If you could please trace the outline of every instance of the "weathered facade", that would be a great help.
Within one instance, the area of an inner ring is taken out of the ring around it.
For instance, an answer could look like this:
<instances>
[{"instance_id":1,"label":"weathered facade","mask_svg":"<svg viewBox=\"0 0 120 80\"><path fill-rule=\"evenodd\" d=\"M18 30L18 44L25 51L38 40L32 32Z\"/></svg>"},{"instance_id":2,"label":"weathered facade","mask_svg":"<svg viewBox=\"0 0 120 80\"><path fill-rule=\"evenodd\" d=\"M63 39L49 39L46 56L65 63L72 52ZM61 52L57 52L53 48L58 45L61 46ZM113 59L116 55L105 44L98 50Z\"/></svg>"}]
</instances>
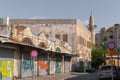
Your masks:
<instances>
[{"instance_id":1,"label":"weathered facade","mask_svg":"<svg viewBox=\"0 0 120 80\"><path fill-rule=\"evenodd\" d=\"M90 65L91 57L91 45L95 43L95 39L91 39L93 38L91 37L95 38L95 31L93 27L94 27L94 22L93 17L91 18L90 16L90 20L91 20L89 24L90 24L89 29L91 30L88 30L85 26L81 24L79 20L73 19L10 19L10 21L11 25L15 25L24 26L30 27L30 28L34 34L36 34L40 32L43 32L47 38L48 39L54 41L55 38L59 39L61 41L67 42L72 48L72 54L80 55L73 58L72 59L72 67L73 65L72 69L74 70L80 66L86 66L86 67ZM66 44L64 45L67 45L63 47L65 47L68 45ZM82 62L82 65L79 65L81 64ZM92 37L91 36L92 34ZM92 41L94 42L91 42ZM69 47L68 48L69 50ZM79 63L80 61L80 64Z\"/></svg>"},{"instance_id":2,"label":"weathered facade","mask_svg":"<svg viewBox=\"0 0 120 80\"><path fill-rule=\"evenodd\" d=\"M120 63L119 58L120 43L120 24L116 24L110 27L105 27L100 30L100 33L96 34L96 45L98 45L98 46L102 44L106 45L107 47L107 44L111 41L113 41L115 44L115 48L116 46L115 51L116 54L111 56L113 56L113 61L112 61L113 63L114 64L119 66ZM106 62L107 64L111 64L111 60L112 60L109 54L107 51L106 56Z\"/></svg>"},{"instance_id":3,"label":"weathered facade","mask_svg":"<svg viewBox=\"0 0 120 80\"><path fill-rule=\"evenodd\" d=\"M42 32L42 31L36 34L37 33L32 33L32 31L29 26L13 25L8 25L10 26L5 25L4 26L0 26L5 29L9 28L11 30L9 34L7 36L3 36L2 33L0 35L1 35L0 40L0 75L2 79L3 80L8 80L13 78L14 77L21 78L25 77L29 77L32 76L33 60L30 55L30 52L33 50L37 50L38 52L38 57L35 59L34 64L34 75L44 75L60 73L69 72L71 71L71 58L73 55L71 54L72 50L71 46L69 46L69 44L65 42L62 42L58 39L50 40L46 38L45 33ZM1 32L5 32L3 31L3 29L1 29Z\"/></svg>"},{"instance_id":4,"label":"weathered facade","mask_svg":"<svg viewBox=\"0 0 120 80\"><path fill-rule=\"evenodd\" d=\"M0 32L1 30L0 37L0 52L1 50L0 57L1 62L0 65L0 69L2 80L6 80L15 77L21 78L26 77L32 76L32 72L33 64L34 62L34 75L44 75L60 73L66 73L79 68L77 67L83 66L81 67L86 67L90 66L91 58L91 48L92 44L94 45L95 40L91 37L95 38L94 35L94 27L93 29L94 23L93 25L94 20L90 18L91 22L88 30L85 26L81 24L79 20L73 19L10 19L9 23L11 24L3 25L0 24ZM33 49L38 51L38 57L34 60L30 57L30 53ZM10 56L6 54L11 54L11 56ZM8 33L5 35L6 31Z\"/></svg>"}]
</instances>

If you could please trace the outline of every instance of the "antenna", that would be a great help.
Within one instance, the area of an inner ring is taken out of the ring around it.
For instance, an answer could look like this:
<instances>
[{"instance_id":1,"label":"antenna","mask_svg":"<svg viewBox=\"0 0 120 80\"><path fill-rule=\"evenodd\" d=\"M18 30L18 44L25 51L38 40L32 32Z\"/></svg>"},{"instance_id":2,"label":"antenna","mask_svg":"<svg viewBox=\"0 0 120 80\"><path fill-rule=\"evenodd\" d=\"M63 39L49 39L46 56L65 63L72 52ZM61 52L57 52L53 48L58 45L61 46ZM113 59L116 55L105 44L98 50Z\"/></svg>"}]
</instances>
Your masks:
<instances>
[{"instance_id":1,"label":"antenna","mask_svg":"<svg viewBox=\"0 0 120 80\"><path fill-rule=\"evenodd\" d=\"M94 15L93 14L91 9L91 15L90 16Z\"/></svg>"}]
</instances>

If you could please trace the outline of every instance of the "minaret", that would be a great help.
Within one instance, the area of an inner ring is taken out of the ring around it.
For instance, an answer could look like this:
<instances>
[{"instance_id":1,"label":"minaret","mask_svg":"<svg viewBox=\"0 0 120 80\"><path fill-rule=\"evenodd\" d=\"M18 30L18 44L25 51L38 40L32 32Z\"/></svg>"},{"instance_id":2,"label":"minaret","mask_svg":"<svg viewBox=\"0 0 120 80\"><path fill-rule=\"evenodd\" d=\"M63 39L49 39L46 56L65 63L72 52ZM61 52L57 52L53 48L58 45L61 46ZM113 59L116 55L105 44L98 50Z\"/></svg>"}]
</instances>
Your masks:
<instances>
[{"instance_id":1,"label":"minaret","mask_svg":"<svg viewBox=\"0 0 120 80\"><path fill-rule=\"evenodd\" d=\"M89 19L89 29L91 32L91 39L92 45L95 45L95 28L94 21L94 17L91 12L91 15Z\"/></svg>"}]
</instances>

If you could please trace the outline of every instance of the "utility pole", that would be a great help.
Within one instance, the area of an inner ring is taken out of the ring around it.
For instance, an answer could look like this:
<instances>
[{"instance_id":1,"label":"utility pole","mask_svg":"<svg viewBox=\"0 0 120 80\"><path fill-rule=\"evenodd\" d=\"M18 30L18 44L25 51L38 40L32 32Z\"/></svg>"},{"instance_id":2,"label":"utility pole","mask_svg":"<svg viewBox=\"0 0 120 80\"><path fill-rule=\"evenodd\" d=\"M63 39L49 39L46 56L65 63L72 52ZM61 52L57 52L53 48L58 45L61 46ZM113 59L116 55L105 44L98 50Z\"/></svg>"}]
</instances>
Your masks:
<instances>
[{"instance_id":1,"label":"utility pole","mask_svg":"<svg viewBox=\"0 0 120 80\"><path fill-rule=\"evenodd\" d=\"M117 57L117 65L119 68L119 53L120 51L119 50L120 46L118 42L118 37L119 39L118 34L118 30L120 29L116 28L115 27L116 37L116 43L117 49L116 47Z\"/></svg>"}]
</instances>

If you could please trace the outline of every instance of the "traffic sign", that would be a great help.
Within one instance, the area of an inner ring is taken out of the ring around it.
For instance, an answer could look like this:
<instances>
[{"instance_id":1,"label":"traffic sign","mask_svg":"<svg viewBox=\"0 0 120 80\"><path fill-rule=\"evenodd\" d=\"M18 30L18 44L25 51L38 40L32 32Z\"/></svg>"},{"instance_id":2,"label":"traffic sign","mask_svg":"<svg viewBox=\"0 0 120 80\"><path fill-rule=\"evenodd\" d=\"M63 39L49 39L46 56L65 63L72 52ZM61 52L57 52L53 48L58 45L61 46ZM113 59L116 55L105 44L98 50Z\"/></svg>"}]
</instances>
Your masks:
<instances>
[{"instance_id":1,"label":"traffic sign","mask_svg":"<svg viewBox=\"0 0 120 80\"><path fill-rule=\"evenodd\" d=\"M30 52L30 56L33 58L37 58L38 54L38 51L37 50L33 50Z\"/></svg>"},{"instance_id":2,"label":"traffic sign","mask_svg":"<svg viewBox=\"0 0 120 80\"><path fill-rule=\"evenodd\" d=\"M111 41L109 43L108 41L107 47L111 50L115 49L116 46L115 42Z\"/></svg>"},{"instance_id":3,"label":"traffic sign","mask_svg":"<svg viewBox=\"0 0 120 80\"><path fill-rule=\"evenodd\" d=\"M107 54L111 56L114 55L116 55L116 50L114 48L113 50L109 49L108 50Z\"/></svg>"}]
</instances>

